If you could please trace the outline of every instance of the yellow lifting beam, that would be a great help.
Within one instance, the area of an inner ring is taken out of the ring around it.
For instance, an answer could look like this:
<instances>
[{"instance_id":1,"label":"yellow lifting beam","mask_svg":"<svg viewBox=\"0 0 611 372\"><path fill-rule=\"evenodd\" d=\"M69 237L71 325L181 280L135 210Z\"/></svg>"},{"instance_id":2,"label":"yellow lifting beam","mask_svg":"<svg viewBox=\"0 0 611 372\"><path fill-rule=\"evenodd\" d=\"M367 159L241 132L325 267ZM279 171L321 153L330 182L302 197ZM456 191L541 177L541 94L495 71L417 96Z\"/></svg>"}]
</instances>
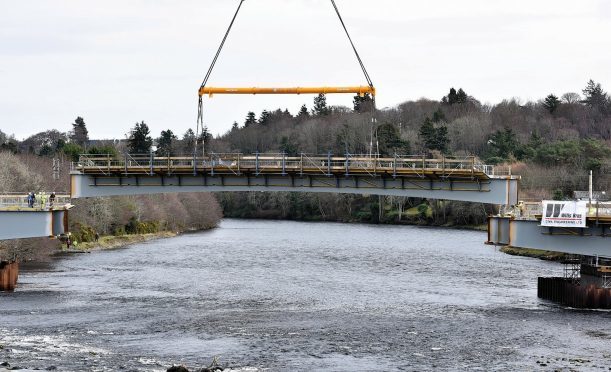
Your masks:
<instances>
[{"instance_id":1,"label":"yellow lifting beam","mask_svg":"<svg viewBox=\"0 0 611 372\"><path fill-rule=\"evenodd\" d=\"M348 93L357 94L362 97L366 94L370 94L374 97L376 92L374 86L351 86L347 87L289 87L277 88L251 87L247 88L243 87L234 87L230 88L226 87L201 87L199 91L199 96L207 95L211 97L216 94L251 94L255 95L260 94L266 94L264 95L275 94L344 94Z\"/></svg>"}]
</instances>

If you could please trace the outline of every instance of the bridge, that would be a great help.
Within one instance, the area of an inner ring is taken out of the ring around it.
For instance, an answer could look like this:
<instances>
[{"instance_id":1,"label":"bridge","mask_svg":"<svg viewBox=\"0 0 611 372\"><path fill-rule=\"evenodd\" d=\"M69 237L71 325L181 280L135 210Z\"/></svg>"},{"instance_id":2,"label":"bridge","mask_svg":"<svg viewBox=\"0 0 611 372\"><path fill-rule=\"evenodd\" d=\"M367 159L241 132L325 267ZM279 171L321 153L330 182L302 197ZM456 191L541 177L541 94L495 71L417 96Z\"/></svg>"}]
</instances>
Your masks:
<instances>
[{"instance_id":1,"label":"bridge","mask_svg":"<svg viewBox=\"0 0 611 372\"><path fill-rule=\"evenodd\" d=\"M53 204L49 204L49 200L42 206L39 202L32 207L28 206L27 197L24 193L5 193L0 196L0 240L43 237L53 237L63 234L68 231L68 210L73 206L69 203L71 199L69 195L57 195Z\"/></svg>"},{"instance_id":2,"label":"bridge","mask_svg":"<svg viewBox=\"0 0 611 372\"><path fill-rule=\"evenodd\" d=\"M464 201L506 205L517 204L519 177L481 163L474 157L429 159L423 156L402 156L384 157L360 155L333 156L329 154L323 156L272 154L211 154L205 158L187 157L156 157L152 155L125 155L119 159L109 156L82 155L78 162L72 164L71 175L71 195L74 198L182 192L257 191L277 192L282 191L301 192L348 193L413 197Z\"/></svg>"}]
</instances>

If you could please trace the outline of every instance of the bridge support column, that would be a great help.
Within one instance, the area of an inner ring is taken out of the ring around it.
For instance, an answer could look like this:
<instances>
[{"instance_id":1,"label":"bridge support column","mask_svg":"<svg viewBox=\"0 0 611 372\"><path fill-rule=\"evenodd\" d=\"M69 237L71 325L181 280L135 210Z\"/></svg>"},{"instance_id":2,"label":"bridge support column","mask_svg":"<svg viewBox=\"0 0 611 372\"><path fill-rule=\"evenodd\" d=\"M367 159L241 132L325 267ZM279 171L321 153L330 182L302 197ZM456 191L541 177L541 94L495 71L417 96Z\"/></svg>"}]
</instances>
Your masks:
<instances>
[{"instance_id":1,"label":"bridge support column","mask_svg":"<svg viewBox=\"0 0 611 372\"><path fill-rule=\"evenodd\" d=\"M2 261L0 264L0 291L14 291L18 280L19 266L17 262L10 262Z\"/></svg>"}]
</instances>

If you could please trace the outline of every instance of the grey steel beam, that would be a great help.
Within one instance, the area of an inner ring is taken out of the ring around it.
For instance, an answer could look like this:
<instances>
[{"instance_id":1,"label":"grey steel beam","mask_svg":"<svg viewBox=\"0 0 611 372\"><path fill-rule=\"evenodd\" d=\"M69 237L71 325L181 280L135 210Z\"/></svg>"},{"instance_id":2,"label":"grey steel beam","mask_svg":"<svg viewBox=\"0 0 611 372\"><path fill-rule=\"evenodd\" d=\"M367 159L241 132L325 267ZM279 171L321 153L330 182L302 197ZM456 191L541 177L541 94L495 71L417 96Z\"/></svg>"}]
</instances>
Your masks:
<instances>
[{"instance_id":1,"label":"grey steel beam","mask_svg":"<svg viewBox=\"0 0 611 372\"><path fill-rule=\"evenodd\" d=\"M237 175L233 174L225 174L222 178L220 174L198 176L182 175L180 179L176 176L125 175L121 176L95 176L75 172L71 173L71 195L74 198L188 192L236 192L240 191L346 193L413 197L510 205L517 204L519 178L494 178L484 181L469 179L436 180L423 178L415 178L405 179L401 177L391 178L372 177L368 175L352 175L332 185L326 175L305 177L276 175L250 174Z\"/></svg>"},{"instance_id":2,"label":"grey steel beam","mask_svg":"<svg viewBox=\"0 0 611 372\"><path fill-rule=\"evenodd\" d=\"M48 237L59 235L68 232L67 219L68 210L30 210L22 210L20 211L0 211L0 240L19 239L25 238Z\"/></svg>"},{"instance_id":3,"label":"grey steel beam","mask_svg":"<svg viewBox=\"0 0 611 372\"><path fill-rule=\"evenodd\" d=\"M540 220L516 220L505 217L495 217L489 218L489 229L488 244L507 245L518 248L535 249L590 256L611 257L611 228L607 225L592 226L586 229L570 228L552 228L540 226Z\"/></svg>"}]
</instances>

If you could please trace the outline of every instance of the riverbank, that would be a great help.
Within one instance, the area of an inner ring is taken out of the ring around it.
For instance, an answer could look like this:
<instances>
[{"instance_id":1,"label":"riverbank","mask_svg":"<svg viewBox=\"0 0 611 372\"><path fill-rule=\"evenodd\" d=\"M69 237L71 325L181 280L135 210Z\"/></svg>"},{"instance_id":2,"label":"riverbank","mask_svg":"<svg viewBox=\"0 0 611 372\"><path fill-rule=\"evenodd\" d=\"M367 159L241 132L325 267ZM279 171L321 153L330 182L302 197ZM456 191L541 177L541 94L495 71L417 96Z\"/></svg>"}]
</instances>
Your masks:
<instances>
[{"instance_id":1,"label":"riverbank","mask_svg":"<svg viewBox=\"0 0 611 372\"><path fill-rule=\"evenodd\" d=\"M500 251L507 254L517 256L536 258L543 260L550 261L561 261L566 259L568 255L564 253L533 249L518 248L509 246L505 246L501 248L500 247Z\"/></svg>"},{"instance_id":2,"label":"riverbank","mask_svg":"<svg viewBox=\"0 0 611 372\"><path fill-rule=\"evenodd\" d=\"M157 233L125 235L117 236L101 236L97 242L87 242L78 244L77 248L72 247L70 251L63 250L57 253L76 252L88 252L98 250L103 250L121 248L130 245L147 241L167 238L176 237L179 233L167 231L157 232Z\"/></svg>"}]
</instances>

